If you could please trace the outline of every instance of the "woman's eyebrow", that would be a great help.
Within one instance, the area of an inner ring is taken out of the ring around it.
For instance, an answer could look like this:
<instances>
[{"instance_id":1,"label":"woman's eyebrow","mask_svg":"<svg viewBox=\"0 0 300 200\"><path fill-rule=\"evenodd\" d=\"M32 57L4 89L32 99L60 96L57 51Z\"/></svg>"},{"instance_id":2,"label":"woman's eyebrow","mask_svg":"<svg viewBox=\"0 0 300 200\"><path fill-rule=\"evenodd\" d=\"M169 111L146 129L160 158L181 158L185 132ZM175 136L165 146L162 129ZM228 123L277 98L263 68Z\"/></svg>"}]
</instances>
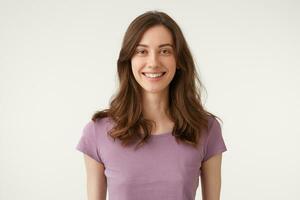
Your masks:
<instances>
[{"instance_id":1,"label":"woman's eyebrow","mask_svg":"<svg viewBox=\"0 0 300 200\"><path fill-rule=\"evenodd\" d=\"M159 48L166 46L169 46L173 48L174 46L173 45L169 43L167 43L159 45ZM137 46L149 47L148 45L142 44L138 44Z\"/></svg>"}]
</instances>

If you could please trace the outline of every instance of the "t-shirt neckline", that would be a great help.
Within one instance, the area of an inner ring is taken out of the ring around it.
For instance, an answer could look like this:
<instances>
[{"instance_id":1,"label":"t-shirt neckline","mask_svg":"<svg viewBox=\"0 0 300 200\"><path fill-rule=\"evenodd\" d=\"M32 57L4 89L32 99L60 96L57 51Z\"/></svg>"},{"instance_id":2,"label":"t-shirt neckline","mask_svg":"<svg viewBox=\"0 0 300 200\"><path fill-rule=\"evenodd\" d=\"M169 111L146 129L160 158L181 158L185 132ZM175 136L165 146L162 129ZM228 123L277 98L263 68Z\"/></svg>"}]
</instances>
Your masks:
<instances>
[{"instance_id":1,"label":"t-shirt neckline","mask_svg":"<svg viewBox=\"0 0 300 200\"><path fill-rule=\"evenodd\" d=\"M169 131L165 132L157 134L151 134L151 138L152 136L155 137L159 137L168 136L173 133L171 132L173 131Z\"/></svg>"}]
</instances>

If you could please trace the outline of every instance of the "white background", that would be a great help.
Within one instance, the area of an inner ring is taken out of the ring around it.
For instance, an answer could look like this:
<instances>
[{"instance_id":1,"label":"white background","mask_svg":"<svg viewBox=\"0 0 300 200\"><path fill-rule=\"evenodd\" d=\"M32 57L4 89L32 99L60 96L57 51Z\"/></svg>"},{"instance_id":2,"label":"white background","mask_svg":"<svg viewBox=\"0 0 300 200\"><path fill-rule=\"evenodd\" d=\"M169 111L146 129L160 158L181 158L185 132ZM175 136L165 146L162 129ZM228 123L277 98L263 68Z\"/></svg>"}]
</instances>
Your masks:
<instances>
[{"instance_id":1,"label":"white background","mask_svg":"<svg viewBox=\"0 0 300 200\"><path fill-rule=\"evenodd\" d=\"M300 77L300 63L299 59L300 47L300 4L297 0L274 1L258 0L240 1L236 0L218 1L92 1L66 0L32 1L0 0L0 164L0 200L41 200L66 199L79 200L86 199L85 173L82 154L75 149L83 127L87 123L94 111L105 108L117 85L116 65L122 39L128 25L137 16L148 10L156 9L168 13L181 27L197 64L197 69L207 91L203 96L206 108L223 120L222 129L228 151L223 154L221 200L266 200L299 199L300 159L299 153ZM196 199L201 199L201 189L199 185Z\"/></svg>"}]
</instances>

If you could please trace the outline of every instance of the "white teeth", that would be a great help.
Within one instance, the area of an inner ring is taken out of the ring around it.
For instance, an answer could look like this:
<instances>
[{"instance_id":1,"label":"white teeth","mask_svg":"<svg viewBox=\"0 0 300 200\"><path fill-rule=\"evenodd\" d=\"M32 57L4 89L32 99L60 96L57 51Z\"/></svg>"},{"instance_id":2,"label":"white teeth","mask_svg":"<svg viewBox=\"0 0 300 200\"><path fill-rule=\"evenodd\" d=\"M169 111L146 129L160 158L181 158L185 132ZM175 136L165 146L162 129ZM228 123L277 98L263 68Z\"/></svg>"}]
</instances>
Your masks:
<instances>
[{"instance_id":1,"label":"white teeth","mask_svg":"<svg viewBox=\"0 0 300 200\"><path fill-rule=\"evenodd\" d=\"M143 74L147 77L153 78L162 76L164 73L145 73Z\"/></svg>"}]
</instances>

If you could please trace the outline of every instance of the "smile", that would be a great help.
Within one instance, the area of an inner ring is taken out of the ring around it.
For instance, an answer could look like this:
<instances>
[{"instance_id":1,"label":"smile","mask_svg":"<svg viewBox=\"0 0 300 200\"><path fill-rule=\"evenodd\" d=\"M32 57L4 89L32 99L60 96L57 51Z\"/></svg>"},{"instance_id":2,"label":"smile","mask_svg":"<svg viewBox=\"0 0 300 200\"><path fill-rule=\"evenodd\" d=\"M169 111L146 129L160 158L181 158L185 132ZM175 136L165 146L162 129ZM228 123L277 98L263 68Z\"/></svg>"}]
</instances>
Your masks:
<instances>
[{"instance_id":1,"label":"smile","mask_svg":"<svg viewBox=\"0 0 300 200\"><path fill-rule=\"evenodd\" d=\"M154 81L160 80L166 73L167 72L153 73L147 73L143 72L142 74L149 80Z\"/></svg>"},{"instance_id":2,"label":"smile","mask_svg":"<svg viewBox=\"0 0 300 200\"><path fill-rule=\"evenodd\" d=\"M155 73L147 73L143 72L142 74L147 77L150 78L154 78L161 77L167 72Z\"/></svg>"}]
</instances>

